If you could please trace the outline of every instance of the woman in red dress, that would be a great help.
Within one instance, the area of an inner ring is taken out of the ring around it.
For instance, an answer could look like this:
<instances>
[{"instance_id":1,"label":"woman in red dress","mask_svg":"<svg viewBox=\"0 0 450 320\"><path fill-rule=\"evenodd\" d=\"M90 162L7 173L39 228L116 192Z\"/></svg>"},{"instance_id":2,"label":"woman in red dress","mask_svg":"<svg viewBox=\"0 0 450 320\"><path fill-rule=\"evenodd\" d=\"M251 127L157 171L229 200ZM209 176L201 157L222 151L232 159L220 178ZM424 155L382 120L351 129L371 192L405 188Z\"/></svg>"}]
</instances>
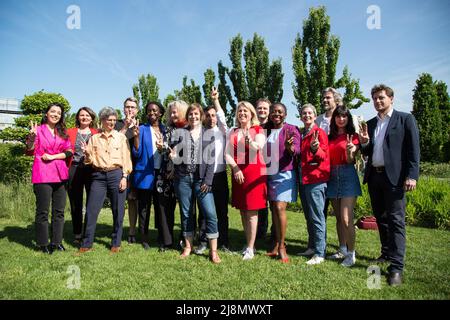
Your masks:
<instances>
[{"instance_id":1,"label":"woman in red dress","mask_svg":"<svg viewBox=\"0 0 450 320\"><path fill-rule=\"evenodd\" d=\"M253 258L255 253L254 246L256 236L258 220L258 210L266 207L267 196L266 175L266 167L263 157L262 152L265 142L265 136L262 128L259 123L255 109L251 103L243 101L238 104L236 115L236 125L238 126L230 131L226 149L226 161L231 166L233 179L232 180L232 206L240 210L241 214L241 218L246 238L246 248L243 252L243 260L249 260Z\"/></svg>"}]
</instances>

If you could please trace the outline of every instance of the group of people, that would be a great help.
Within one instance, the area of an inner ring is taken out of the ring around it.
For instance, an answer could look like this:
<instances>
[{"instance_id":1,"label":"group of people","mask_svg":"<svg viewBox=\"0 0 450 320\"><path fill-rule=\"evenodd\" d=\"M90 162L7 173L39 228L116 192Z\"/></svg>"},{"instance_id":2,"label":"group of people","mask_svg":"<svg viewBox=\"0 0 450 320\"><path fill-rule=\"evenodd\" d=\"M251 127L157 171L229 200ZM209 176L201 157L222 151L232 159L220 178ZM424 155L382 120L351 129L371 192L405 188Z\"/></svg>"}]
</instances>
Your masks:
<instances>
[{"instance_id":1,"label":"group of people","mask_svg":"<svg viewBox=\"0 0 450 320\"><path fill-rule=\"evenodd\" d=\"M211 92L212 105L205 108L196 103L190 105L180 100L169 103L166 110L158 101L150 101L145 107L148 122L140 125L137 116L139 108L136 98L127 98L124 103L125 120L119 120L116 110L106 107L99 111L100 129L96 129L96 115L89 107L83 107L76 113L76 128L65 129L64 108L58 104L49 105L40 125L32 123L26 144L28 153L34 155L32 181L36 198L36 232L37 244L43 252L65 251L62 241L66 190L69 194L75 241L79 243L79 254L92 250L98 216L106 197L110 199L113 218L111 252L120 252L126 199L130 224L128 243L136 242L136 223L143 248L149 249L150 208L153 201L155 225L158 231L159 251L173 248L176 242L173 232L175 206L178 201L181 220L182 259L188 258L194 250L197 210L200 223L201 245L195 252L201 254L208 244L211 263L221 263L217 249L229 251L228 226L228 180L226 166L231 167L231 205L240 211L246 241L242 254L242 260L254 259L256 238L267 232L268 207L272 213L271 246L265 254L289 264L286 243L286 208L289 202L296 202L299 194L307 224L308 244L306 251L299 254L309 257L308 266L324 262L326 250L326 221L329 202L336 217L336 227L340 249L328 258L342 260L342 266L351 267L356 263L353 211L361 189L355 163L360 152L366 159L364 182L368 183L369 191L380 234L381 252L378 262L390 261L388 282L392 285L401 285L405 251L405 191L414 190L418 179L419 143L418 131L413 115L393 110L394 92L386 85L376 85L371 92L377 115L366 124L353 117L335 88L327 88L321 93L325 113L318 117L314 105L306 104L299 108L302 128L286 123L287 109L284 104L261 99L254 105L244 100L236 104L235 127L228 127L216 87ZM52 235L50 245L48 238L48 213L51 201L52 205ZM87 194L85 218L83 223L83 189Z\"/></svg>"}]
</instances>

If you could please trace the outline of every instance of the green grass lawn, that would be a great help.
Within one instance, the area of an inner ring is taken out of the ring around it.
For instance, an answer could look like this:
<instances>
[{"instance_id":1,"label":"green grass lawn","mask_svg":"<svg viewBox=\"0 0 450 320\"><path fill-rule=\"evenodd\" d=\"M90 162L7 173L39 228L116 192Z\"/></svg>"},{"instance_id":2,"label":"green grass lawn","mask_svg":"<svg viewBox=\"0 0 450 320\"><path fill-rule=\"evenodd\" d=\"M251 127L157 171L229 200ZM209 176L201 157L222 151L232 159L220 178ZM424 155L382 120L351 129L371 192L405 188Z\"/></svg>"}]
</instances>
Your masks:
<instances>
[{"instance_id":1,"label":"green grass lawn","mask_svg":"<svg viewBox=\"0 0 450 320\"><path fill-rule=\"evenodd\" d=\"M0 299L177 299L181 300L204 299L256 299L260 300L283 299L295 300L308 299L450 299L450 231L407 227L407 248L404 286L394 288L387 286L385 275L387 266L381 266L381 278L380 289L369 289L367 283L369 275L366 270L379 253L378 232L357 230L357 265L350 269L342 267L336 262L328 261L318 266L306 266L306 259L295 254L305 249L306 227L302 213L288 212L288 231L287 242L291 263L286 265L265 256L266 243L262 241L256 243L258 253L253 261L242 261L240 255L220 253L222 260L220 266L210 263L207 256L192 256L185 260L178 259L179 252L173 250L162 253L157 252L155 229L151 229L152 249L146 252L139 244L129 245L124 241L120 254L110 255L109 248L112 221L110 210L106 209L100 215L94 250L81 256L75 256L77 248L71 244L71 220L66 221L65 232L65 245L68 251L47 256L35 250L33 224L0 218ZM244 246L244 237L238 212L232 209L229 214L231 247L238 252ZM328 255L337 250L337 242L334 217L328 217ZM70 289L67 284L73 284L71 270L74 266L80 270L80 289ZM124 240L128 230L128 222L126 216ZM177 218L176 235L179 231L179 222Z\"/></svg>"}]
</instances>

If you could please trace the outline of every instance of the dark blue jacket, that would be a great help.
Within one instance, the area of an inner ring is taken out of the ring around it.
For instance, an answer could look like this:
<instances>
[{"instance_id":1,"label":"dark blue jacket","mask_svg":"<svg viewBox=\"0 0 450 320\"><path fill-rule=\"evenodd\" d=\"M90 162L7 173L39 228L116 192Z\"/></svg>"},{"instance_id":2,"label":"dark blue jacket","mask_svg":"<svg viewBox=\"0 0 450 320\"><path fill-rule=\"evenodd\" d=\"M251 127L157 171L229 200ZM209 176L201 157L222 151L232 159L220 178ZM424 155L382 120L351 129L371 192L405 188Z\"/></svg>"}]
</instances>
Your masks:
<instances>
[{"instance_id":1,"label":"dark blue jacket","mask_svg":"<svg viewBox=\"0 0 450 320\"><path fill-rule=\"evenodd\" d=\"M385 171L388 178L392 185L399 187L403 186L406 178L418 180L419 176L420 146L419 148L419 134L415 119L412 114L401 112L394 110L388 125L384 139L383 148ZM368 157L364 178L364 183L367 183L372 167L372 162L374 134L377 124L377 116L367 122L369 136L370 140L367 146L362 147L362 153Z\"/></svg>"}]
</instances>

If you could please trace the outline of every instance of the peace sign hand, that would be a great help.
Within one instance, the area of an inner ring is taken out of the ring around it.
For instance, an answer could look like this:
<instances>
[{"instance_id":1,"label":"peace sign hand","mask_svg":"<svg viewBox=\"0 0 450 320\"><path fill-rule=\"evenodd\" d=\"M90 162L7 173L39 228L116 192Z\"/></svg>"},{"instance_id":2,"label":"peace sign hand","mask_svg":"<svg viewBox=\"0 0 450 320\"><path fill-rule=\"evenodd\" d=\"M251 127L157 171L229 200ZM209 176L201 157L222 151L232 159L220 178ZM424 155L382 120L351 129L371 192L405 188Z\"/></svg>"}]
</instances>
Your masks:
<instances>
[{"instance_id":1,"label":"peace sign hand","mask_svg":"<svg viewBox=\"0 0 450 320\"><path fill-rule=\"evenodd\" d=\"M211 92L211 99L214 101L219 99L219 94L217 88L214 86L213 85Z\"/></svg>"},{"instance_id":2,"label":"peace sign hand","mask_svg":"<svg viewBox=\"0 0 450 320\"><path fill-rule=\"evenodd\" d=\"M293 149L294 135L291 131L287 131L286 133L285 144L285 148L291 152L293 152Z\"/></svg>"},{"instance_id":3,"label":"peace sign hand","mask_svg":"<svg viewBox=\"0 0 450 320\"><path fill-rule=\"evenodd\" d=\"M320 143L318 138L319 136L319 131L314 131L313 133L313 137L310 144L311 151L314 153L318 150Z\"/></svg>"},{"instance_id":4,"label":"peace sign hand","mask_svg":"<svg viewBox=\"0 0 450 320\"><path fill-rule=\"evenodd\" d=\"M30 136L32 137L36 136L37 132L38 125L34 121L30 121Z\"/></svg>"},{"instance_id":5,"label":"peace sign hand","mask_svg":"<svg viewBox=\"0 0 450 320\"><path fill-rule=\"evenodd\" d=\"M133 128L133 137L138 137L140 133L139 124L139 120L136 120L135 124Z\"/></svg>"},{"instance_id":6,"label":"peace sign hand","mask_svg":"<svg viewBox=\"0 0 450 320\"><path fill-rule=\"evenodd\" d=\"M85 154L87 149L87 143L83 140L81 139L80 147L82 152L84 153L82 154Z\"/></svg>"},{"instance_id":7,"label":"peace sign hand","mask_svg":"<svg viewBox=\"0 0 450 320\"><path fill-rule=\"evenodd\" d=\"M369 142L369 136L368 131L367 124L368 123L362 122L361 123L359 126L360 130L359 131L359 137L361 144L365 144Z\"/></svg>"},{"instance_id":8,"label":"peace sign hand","mask_svg":"<svg viewBox=\"0 0 450 320\"><path fill-rule=\"evenodd\" d=\"M353 135L351 135L347 134L347 140L346 149L348 154L352 154L356 150L356 146L354 145L352 141L353 137Z\"/></svg>"}]
</instances>

